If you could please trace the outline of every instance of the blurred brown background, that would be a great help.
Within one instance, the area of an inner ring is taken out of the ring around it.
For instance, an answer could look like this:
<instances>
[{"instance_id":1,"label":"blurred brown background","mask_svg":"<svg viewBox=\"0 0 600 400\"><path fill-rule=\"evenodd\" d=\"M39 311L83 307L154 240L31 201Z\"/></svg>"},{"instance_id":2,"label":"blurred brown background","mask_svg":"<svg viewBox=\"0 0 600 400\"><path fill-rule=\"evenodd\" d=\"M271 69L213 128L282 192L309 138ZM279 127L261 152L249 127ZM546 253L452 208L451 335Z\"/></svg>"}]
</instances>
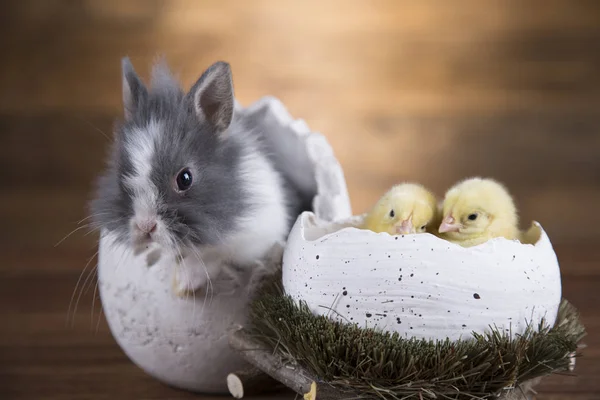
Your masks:
<instances>
[{"instance_id":1,"label":"blurred brown background","mask_svg":"<svg viewBox=\"0 0 600 400\"><path fill-rule=\"evenodd\" d=\"M526 224L534 218L543 224L555 244L562 267L565 294L581 311L590 335L584 341L589 345L577 366L578 377L550 377L542 387L539 399L600 399L600 142L600 2L592 0L428 1L265 1L206 1L31 0L2 2L0 9L0 292L0 399L147 399L195 397L157 383L129 362L111 338L91 289L80 300L73 326L65 327L70 296L87 260L94 254L96 237L79 231L55 249L54 244L75 228L84 215L92 180L101 169L113 120L121 115L120 58L128 54L144 78L156 54L164 54L187 88L209 64L219 59L231 62L237 97L245 105L267 94L281 98L292 114L327 136L344 168L355 213L364 212L390 185L406 179L420 181L441 194L458 179L471 175L488 175L505 182L514 193Z\"/></svg>"}]
</instances>

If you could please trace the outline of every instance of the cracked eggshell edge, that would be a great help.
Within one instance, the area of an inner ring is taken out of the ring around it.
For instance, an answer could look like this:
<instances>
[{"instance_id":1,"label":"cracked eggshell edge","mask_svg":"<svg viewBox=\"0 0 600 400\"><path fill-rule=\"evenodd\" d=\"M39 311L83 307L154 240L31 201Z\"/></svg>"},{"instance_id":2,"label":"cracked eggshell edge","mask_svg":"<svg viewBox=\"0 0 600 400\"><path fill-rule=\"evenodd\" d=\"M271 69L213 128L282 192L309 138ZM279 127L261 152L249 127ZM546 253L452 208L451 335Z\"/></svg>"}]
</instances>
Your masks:
<instances>
[{"instance_id":1,"label":"cracked eggshell edge","mask_svg":"<svg viewBox=\"0 0 600 400\"><path fill-rule=\"evenodd\" d=\"M241 114L259 113L261 109L267 107L274 118L278 121L282 128L289 128L295 132L296 147L306 148L309 164L314 167L314 176L316 181L317 193L313 200L313 211L321 220L332 221L348 218L352 216L351 203L342 167L336 158L333 150L324 135L316 131L311 131L305 121L301 119L294 119L280 100L272 96L266 96L245 108L236 101L235 106L235 112ZM276 142L278 132L274 132L272 140Z\"/></svg>"},{"instance_id":2,"label":"cracked eggshell edge","mask_svg":"<svg viewBox=\"0 0 600 400\"><path fill-rule=\"evenodd\" d=\"M561 281L558 261L549 238L539 223L534 223L541 233L535 246L498 237L475 247L465 248L429 234L395 236L358 229L364 215L333 222L322 221L312 213L306 212L299 217L288 239L283 262L283 283L285 292L297 301L304 300L314 314L327 316L338 321L397 333L406 338L412 337L435 340L455 340L469 338L473 332L482 333L489 332L491 326L512 335L524 332L530 322L536 327L544 319L549 326L554 324L561 299Z\"/></svg>"}]
</instances>

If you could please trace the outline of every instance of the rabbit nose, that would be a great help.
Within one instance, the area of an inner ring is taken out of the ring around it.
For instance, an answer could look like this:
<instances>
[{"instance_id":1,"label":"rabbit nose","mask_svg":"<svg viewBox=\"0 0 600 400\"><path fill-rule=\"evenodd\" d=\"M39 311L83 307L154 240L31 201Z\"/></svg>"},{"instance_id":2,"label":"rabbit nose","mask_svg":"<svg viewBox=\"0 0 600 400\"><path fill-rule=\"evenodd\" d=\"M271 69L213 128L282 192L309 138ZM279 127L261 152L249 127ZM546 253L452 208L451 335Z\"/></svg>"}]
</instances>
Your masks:
<instances>
[{"instance_id":1,"label":"rabbit nose","mask_svg":"<svg viewBox=\"0 0 600 400\"><path fill-rule=\"evenodd\" d=\"M136 224L139 230L143 232L143 233L150 234L156 231L157 225L156 221L148 220L144 221L137 221Z\"/></svg>"}]
</instances>

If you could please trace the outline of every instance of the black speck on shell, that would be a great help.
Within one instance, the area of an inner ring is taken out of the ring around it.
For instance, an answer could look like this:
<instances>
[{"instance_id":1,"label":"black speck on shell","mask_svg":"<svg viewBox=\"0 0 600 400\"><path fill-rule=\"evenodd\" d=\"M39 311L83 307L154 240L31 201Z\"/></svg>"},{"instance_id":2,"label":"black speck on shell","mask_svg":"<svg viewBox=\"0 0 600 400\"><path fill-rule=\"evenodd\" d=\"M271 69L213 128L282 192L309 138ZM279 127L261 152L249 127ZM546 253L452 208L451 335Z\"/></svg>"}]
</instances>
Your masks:
<instances>
[{"instance_id":1,"label":"black speck on shell","mask_svg":"<svg viewBox=\"0 0 600 400\"><path fill-rule=\"evenodd\" d=\"M464 324L461 326L464 328L466 328L466 325Z\"/></svg>"},{"instance_id":2,"label":"black speck on shell","mask_svg":"<svg viewBox=\"0 0 600 400\"><path fill-rule=\"evenodd\" d=\"M413 277L414 275L414 273L412 273L411 272L410 277Z\"/></svg>"},{"instance_id":3,"label":"black speck on shell","mask_svg":"<svg viewBox=\"0 0 600 400\"><path fill-rule=\"evenodd\" d=\"M372 316L372 314L370 313L366 313L366 317L369 318L373 317Z\"/></svg>"},{"instance_id":4,"label":"black speck on shell","mask_svg":"<svg viewBox=\"0 0 600 400\"><path fill-rule=\"evenodd\" d=\"M348 293L345 289L342 294L343 294L345 297Z\"/></svg>"},{"instance_id":5,"label":"black speck on shell","mask_svg":"<svg viewBox=\"0 0 600 400\"><path fill-rule=\"evenodd\" d=\"M316 256L317 261L320 257L319 255L316 255Z\"/></svg>"},{"instance_id":6,"label":"black speck on shell","mask_svg":"<svg viewBox=\"0 0 600 400\"><path fill-rule=\"evenodd\" d=\"M474 293L473 296L475 299L479 299L481 298L479 294L478 293Z\"/></svg>"}]
</instances>

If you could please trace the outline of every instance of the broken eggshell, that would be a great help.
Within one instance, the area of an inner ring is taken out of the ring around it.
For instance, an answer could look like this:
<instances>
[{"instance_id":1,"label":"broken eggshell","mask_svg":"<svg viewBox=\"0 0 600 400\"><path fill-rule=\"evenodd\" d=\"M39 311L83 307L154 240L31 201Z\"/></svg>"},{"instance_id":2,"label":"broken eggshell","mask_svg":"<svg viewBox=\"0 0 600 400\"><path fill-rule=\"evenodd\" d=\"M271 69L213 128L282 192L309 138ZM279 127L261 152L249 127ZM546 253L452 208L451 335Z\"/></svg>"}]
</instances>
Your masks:
<instances>
[{"instance_id":1,"label":"broken eggshell","mask_svg":"<svg viewBox=\"0 0 600 400\"><path fill-rule=\"evenodd\" d=\"M127 246L116 243L110 232L103 231L100 239L98 269L99 290L105 315L114 338L129 358L146 372L164 383L181 388L206 393L227 393L226 377L228 373L245 368L248 364L228 346L228 330L245 323L248 316L248 306L257 286L251 285L223 292L199 293L185 297L177 296L173 290L173 276L178 270L174 259L158 249L150 249L137 255ZM325 138L321 135L311 131L302 120L294 120L278 99L266 97L246 108L236 103L235 122L244 125L246 129L258 129L263 134L276 168L294 187L299 195L311 201L316 215L325 220L333 220L350 216L350 204L342 170ZM267 268L277 269L281 261L280 252ZM227 286L228 281L216 279L212 287ZM179 278L185 279L187 274L179 272Z\"/></svg>"},{"instance_id":2,"label":"broken eggshell","mask_svg":"<svg viewBox=\"0 0 600 400\"><path fill-rule=\"evenodd\" d=\"M283 262L283 284L286 293L296 300L303 300L314 314L327 316L338 321L386 331L397 332L404 338L416 338L432 340L454 340L470 338L473 332L482 333L489 332L491 326L509 334L522 334L530 323L536 328L543 318L550 327L555 322L561 297L561 283L559 265L549 238L538 223L532 225L538 233L535 244L526 244L502 238L496 238L475 247L465 248L429 234L393 235L358 229L364 216L358 216L334 222L322 221L312 213L306 211L298 219L288 239Z\"/></svg>"}]
</instances>

